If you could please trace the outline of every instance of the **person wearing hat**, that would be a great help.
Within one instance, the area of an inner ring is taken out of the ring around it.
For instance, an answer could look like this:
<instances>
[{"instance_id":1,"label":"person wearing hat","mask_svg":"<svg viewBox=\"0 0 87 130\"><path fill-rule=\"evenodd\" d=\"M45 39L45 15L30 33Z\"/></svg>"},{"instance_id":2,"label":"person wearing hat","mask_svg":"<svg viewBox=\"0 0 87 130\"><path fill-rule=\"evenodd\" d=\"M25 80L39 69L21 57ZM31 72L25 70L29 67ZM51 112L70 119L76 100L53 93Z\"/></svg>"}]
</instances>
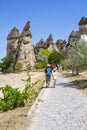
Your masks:
<instances>
[{"instance_id":1,"label":"person wearing hat","mask_svg":"<svg viewBox=\"0 0 87 130\"><path fill-rule=\"evenodd\" d=\"M46 78L46 87L50 87L50 84L52 71L49 64L47 64L47 66L45 70Z\"/></svg>"}]
</instances>

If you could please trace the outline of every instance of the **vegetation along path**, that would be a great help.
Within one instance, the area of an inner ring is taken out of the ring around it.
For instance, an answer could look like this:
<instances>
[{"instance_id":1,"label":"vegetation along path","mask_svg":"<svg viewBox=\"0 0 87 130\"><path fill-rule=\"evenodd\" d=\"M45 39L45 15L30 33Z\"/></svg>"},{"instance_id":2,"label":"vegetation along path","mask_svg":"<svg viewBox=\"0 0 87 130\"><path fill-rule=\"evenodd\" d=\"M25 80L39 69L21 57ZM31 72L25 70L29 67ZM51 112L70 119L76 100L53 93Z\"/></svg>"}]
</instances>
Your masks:
<instances>
[{"instance_id":1,"label":"vegetation along path","mask_svg":"<svg viewBox=\"0 0 87 130\"><path fill-rule=\"evenodd\" d=\"M82 95L81 90L77 90L74 85L75 84L71 84L66 77L65 77L58 72L57 85L56 84L55 88L49 87L51 88L45 88L45 87L42 89L43 93L40 99L42 100L38 103L37 104L35 109L30 120L30 124L27 130L87 130L87 98L83 93Z\"/></svg>"}]
</instances>

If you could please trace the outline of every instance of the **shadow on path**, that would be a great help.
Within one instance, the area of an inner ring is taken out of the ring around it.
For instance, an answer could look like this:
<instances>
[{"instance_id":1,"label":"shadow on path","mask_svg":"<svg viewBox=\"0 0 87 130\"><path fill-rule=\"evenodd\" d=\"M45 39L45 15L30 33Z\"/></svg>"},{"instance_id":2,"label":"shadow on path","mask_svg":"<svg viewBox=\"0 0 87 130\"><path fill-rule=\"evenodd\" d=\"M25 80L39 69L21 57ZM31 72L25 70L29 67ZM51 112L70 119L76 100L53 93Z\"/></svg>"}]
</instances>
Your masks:
<instances>
[{"instance_id":1,"label":"shadow on path","mask_svg":"<svg viewBox=\"0 0 87 130\"><path fill-rule=\"evenodd\" d=\"M55 85L57 85L63 87L65 87L76 88L75 84L73 83L59 83Z\"/></svg>"}]
</instances>

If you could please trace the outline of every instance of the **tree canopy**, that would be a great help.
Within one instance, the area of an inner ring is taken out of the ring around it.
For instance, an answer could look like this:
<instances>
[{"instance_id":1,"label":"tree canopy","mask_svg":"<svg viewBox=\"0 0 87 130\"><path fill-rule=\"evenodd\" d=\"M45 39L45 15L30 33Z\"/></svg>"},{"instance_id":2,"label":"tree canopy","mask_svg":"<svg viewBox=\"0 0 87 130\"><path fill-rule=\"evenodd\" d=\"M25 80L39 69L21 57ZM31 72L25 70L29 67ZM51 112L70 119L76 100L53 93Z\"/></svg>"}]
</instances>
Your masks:
<instances>
[{"instance_id":1,"label":"tree canopy","mask_svg":"<svg viewBox=\"0 0 87 130\"><path fill-rule=\"evenodd\" d=\"M50 55L48 59L48 62L55 65L60 64L61 60L65 59L64 58L64 56L57 51L53 51Z\"/></svg>"},{"instance_id":2,"label":"tree canopy","mask_svg":"<svg viewBox=\"0 0 87 130\"><path fill-rule=\"evenodd\" d=\"M64 64L65 68L72 70L75 70L77 73L77 71L81 71L87 69L87 42L80 40L77 44L77 46L71 50L69 54L68 59L66 59Z\"/></svg>"}]
</instances>

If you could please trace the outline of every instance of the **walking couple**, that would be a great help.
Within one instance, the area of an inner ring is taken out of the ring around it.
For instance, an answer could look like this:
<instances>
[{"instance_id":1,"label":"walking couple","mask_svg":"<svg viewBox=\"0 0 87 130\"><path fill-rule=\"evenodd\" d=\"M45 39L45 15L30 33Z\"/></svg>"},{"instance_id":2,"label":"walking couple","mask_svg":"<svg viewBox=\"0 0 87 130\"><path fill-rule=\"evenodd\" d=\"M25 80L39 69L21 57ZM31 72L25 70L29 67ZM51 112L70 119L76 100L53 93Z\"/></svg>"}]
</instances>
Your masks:
<instances>
[{"instance_id":1,"label":"walking couple","mask_svg":"<svg viewBox=\"0 0 87 130\"><path fill-rule=\"evenodd\" d=\"M45 70L46 78L46 87L50 87L51 78L52 78L54 82L53 81L53 86L54 88L56 84L57 74L56 68L51 69L49 64L47 64L47 66Z\"/></svg>"}]
</instances>

